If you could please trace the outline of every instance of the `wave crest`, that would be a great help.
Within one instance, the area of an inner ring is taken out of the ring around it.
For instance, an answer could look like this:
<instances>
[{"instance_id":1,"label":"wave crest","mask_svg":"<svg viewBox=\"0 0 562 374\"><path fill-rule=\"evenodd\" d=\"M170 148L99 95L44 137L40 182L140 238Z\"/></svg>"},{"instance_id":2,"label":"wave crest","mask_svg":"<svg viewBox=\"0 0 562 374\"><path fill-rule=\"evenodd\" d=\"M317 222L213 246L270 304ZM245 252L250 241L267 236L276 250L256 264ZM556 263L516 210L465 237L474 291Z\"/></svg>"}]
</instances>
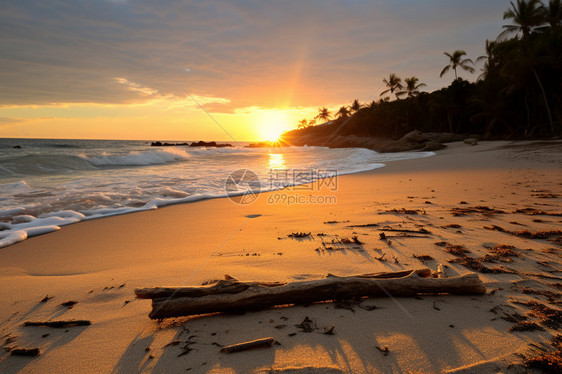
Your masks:
<instances>
[{"instance_id":1,"label":"wave crest","mask_svg":"<svg viewBox=\"0 0 562 374\"><path fill-rule=\"evenodd\" d=\"M185 151L176 149L171 149L169 150L146 151L144 152L132 153L124 155L103 155L86 158L92 165L100 167L101 166L136 166L155 165L178 161L186 160L190 157Z\"/></svg>"}]
</instances>

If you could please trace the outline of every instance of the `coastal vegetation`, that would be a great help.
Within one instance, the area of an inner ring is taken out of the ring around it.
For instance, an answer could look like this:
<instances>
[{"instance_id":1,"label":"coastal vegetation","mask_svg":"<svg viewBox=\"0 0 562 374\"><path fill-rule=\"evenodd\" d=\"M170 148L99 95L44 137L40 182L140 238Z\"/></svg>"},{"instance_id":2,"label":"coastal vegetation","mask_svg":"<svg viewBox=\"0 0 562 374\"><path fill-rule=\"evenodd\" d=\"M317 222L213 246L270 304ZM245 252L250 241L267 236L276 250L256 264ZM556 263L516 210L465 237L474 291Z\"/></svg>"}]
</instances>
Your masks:
<instances>
[{"instance_id":1,"label":"coastal vegetation","mask_svg":"<svg viewBox=\"0 0 562 374\"><path fill-rule=\"evenodd\" d=\"M560 136L562 132L562 8L559 0L550 0L544 3L538 0L516 0L511 2L503 17L507 24L503 26L504 30L494 41L485 40L485 54L474 61L482 66L474 83L458 77L457 69L475 73L475 65L462 49L444 53L450 60L440 73L441 78L452 70L455 78L449 86L432 92L420 92L425 85L415 76L402 80L395 72L384 78L385 90L381 92L379 100L364 104L356 100L348 107L343 105L336 113L333 121L316 126L316 121L325 122L332 117L327 107L321 108L313 121L302 120L298 129L285 133L282 138L290 141L299 137L323 139L327 136L341 136L368 137L397 139L415 130L425 133L443 132L476 136L486 139L500 139L548 138Z\"/></svg>"}]
</instances>

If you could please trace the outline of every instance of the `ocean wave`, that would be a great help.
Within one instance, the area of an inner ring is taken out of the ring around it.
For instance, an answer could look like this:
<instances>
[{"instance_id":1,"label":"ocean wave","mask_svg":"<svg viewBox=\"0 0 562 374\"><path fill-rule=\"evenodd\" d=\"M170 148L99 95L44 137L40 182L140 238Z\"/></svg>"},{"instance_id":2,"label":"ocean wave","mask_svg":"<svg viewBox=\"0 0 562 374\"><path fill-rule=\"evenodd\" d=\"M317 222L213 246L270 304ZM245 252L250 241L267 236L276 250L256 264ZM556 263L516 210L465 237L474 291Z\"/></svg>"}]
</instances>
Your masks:
<instances>
[{"instance_id":1,"label":"ocean wave","mask_svg":"<svg viewBox=\"0 0 562 374\"><path fill-rule=\"evenodd\" d=\"M81 157L70 155L49 155L31 154L19 157L15 157L2 160L4 165L0 172L0 176L6 177L10 177L18 175L41 175L67 171L77 171L92 170L96 167Z\"/></svg>"},{"instance_id":2,"label":"ocean wave","mask_svg":"<svg viewBox=\"0 0 562 374\"><path fill-rule=\"evenodd\" d=\"M190 156L185 151L177 149L172 149L168 150L155 150L140 152L133 152L126 154L108 154L88 156L84 154L78 155L59 154L53 155L30 154L18 157L7 158L2 160L3 165L0 168L0 177L13 177L31 175L40 175L97 170L108 167L158 165L187 160Z\"/></svg>"},{"instance_id":3,"label":"ocean wave","mask_svg":"<svg viewBox=\"0 0 562 374\"><path fill-rule=\"evenodd\" d=\"M368 149L350 148L331 149L326 147L248 148L208 148L168 147L164 149L155 149L142 144L122 145L118 143L105 143L103 148L92 147L98 142L84 141L84 146L78 151L61 152L28 150L35 153L16 156L12 152L1 156L0 177L8 167L13 172L4 184L0 183L0 247L12 244L31 236L53 231L64 225L86 220L159 208L168 205L227 196L225 181L234 170L245 169L254 171L261 182L261 192L307 183L319 178L326 178L383 167L387 161L430 156L434 153L412 152L400 154L379 154Z\"/></svg>"},{"instance_id":4,"label":"ocean wave","mask_svg":"<svg viewBox=\"0 0 562 374\"><path fill-rule=\"evenodd\" d=\"M95 166L142 166L163 164L177 161L181 161L189 159L189 155L184 150L178 149L170 149L168 150L163 150L139 152L122 155L105 155L89 157L84 156L86 160Z\"/></svg>"}]
</instances>

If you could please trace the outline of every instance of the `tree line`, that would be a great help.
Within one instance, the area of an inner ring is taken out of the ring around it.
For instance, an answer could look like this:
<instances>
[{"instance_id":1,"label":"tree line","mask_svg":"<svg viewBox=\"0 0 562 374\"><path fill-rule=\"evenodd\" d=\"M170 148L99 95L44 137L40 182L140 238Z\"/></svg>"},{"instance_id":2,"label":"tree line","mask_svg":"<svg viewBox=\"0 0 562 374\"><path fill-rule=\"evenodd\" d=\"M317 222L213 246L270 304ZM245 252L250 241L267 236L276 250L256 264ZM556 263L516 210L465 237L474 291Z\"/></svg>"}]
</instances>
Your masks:
<instances>
[{"instance_id":1,"label":"tree line","mask_svg":"<svg viewBox=\"0 0 562 374\"><path fill-rule=\"evenodd\" d=\"M560 136L562 132L562 8L560 0L550 0L546 4L538 0L514 0L502 17L509 22L496 40L485 42L485 55L478 57L475 62L483 64L475 83L459 78L457 69L475 73L474 62L468 58L465 51L443 52L449 61L440 73L440 78L450 72L454 72L454 79L449 86L429 93L419 91L426 85L414 76L402 79L393 73L383 80L386 89L380 93L381 98L364 105L356 99L348 106L342 106L333 115L326 107L320 108L317 116L311 120L303 119L298 126L299 130L311 127L322 121L333 119L338 128L339 135L383 137L399 137L410 131L463 133L479 135L485 138L531 138Z\"/></svg>"}]
</instances>

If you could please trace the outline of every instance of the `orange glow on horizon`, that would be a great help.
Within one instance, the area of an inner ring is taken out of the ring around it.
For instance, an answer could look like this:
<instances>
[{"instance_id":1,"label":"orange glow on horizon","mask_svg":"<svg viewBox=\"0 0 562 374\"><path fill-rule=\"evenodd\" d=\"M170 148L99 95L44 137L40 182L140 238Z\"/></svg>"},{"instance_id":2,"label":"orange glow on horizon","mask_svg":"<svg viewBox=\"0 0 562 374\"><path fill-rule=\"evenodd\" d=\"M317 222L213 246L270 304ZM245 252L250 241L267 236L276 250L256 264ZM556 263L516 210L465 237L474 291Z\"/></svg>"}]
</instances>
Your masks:
<instances>
[{"instance_id":1,"label":"orange glow on horizon","mask_svg":"<svg viewBox=\"0 0 562 374\"><path fill-rule=\"evenodd\" d=\"M278 108L246 107L236 109L232 112L211 112L213 117L221 126L217 125L208 115L189 100L184 99L162 98L158 100L148 100L143 103L123 104L69 103L50 104L39 106L17 106L0 108L0 118L12 120L0 124L0 137L17 138L103 139L193 141L201 140L210 141L264 141L277 142L282 133L296 128L300 119L313 117L318 109L314 107L284 107Z\"/></svg>"},{"instance_id":2,"label":"orange glow on horizon","mask_svg":"<svg viewBox=\"0 0 562 374\"><path fill-rule=\"evenodd\" d=\"M256 120L258 133L263 140L273 142L277 142L283 132L295 126L290 120L285 112L281 110L265 110L259 112Z\"/></svg>"}]
</instances>

